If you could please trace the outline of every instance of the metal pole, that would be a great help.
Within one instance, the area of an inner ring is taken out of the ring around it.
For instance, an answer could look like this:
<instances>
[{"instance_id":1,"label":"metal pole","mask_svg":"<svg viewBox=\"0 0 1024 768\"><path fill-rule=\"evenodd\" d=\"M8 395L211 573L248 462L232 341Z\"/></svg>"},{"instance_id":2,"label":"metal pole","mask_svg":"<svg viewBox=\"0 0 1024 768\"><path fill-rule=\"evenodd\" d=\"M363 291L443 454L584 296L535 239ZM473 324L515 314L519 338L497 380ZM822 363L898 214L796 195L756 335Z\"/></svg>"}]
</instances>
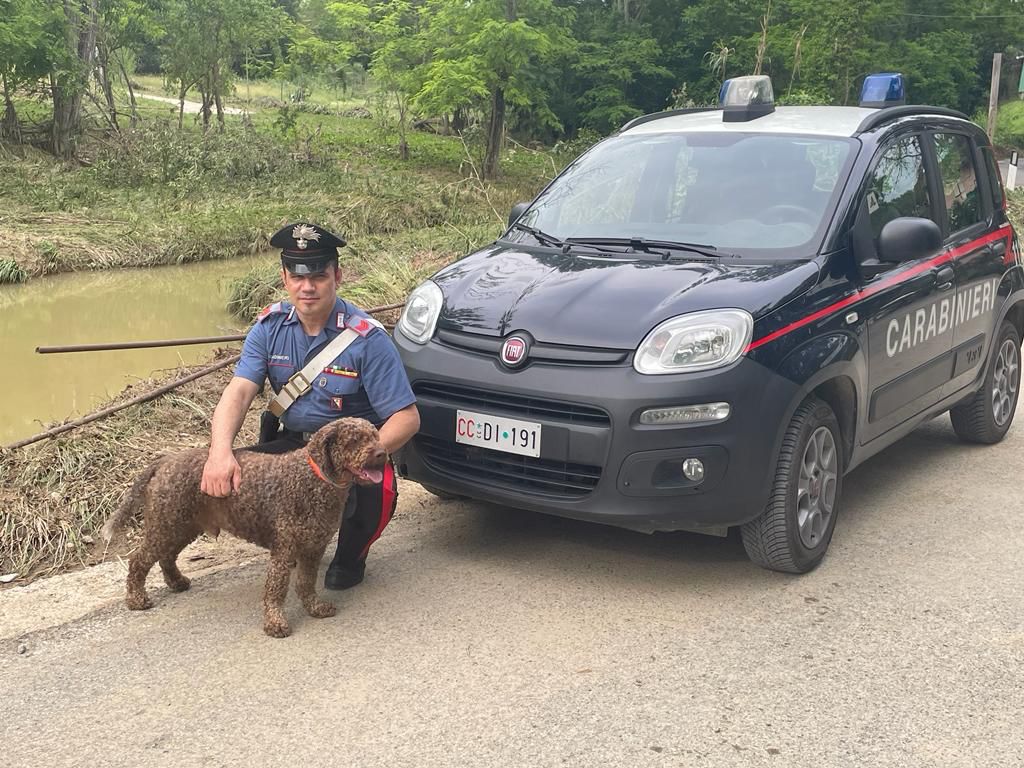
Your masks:
<instances>
[{"instance_id":1,"label":"metal pole","mask_svg":"<svg viewBox=\"0 0 1024 768\"><path fill-rule=\"evenodd\" d=\"M993 58L992 74L991 76L987 130L990 140L994 141L998 104L1001 69L1002 53L994 53Z\"/></svg>"},{"instance_id":2,"label":"metal pole","mask_svg":"<svg viewBox=\"0 0 1024 768\"><path fill-rule=\"evenodd\" d=\"M35 351L40 354L134 349L210 343L227 342L244 340L245 334L235 335L159 340L132 342L120 342L59 346L37 347Z\"/></svg>"},{"instance_id":3,"label":"metal pole","mask_svg":"<svg viewBox=\"0 0 1024 768\"><path fill-rule=\"evenodd\" d=\"M245 339L245 334L219 336L131 342L118 342L91 344L52 346L36 347L36 353L43 354L94 351L102 351L146 348L240 341ZM378 306L365 310L368 314L397 309L404 307L404 302ZM384 326L389 329L394 326Z\"/></svg>"}]
</instances>

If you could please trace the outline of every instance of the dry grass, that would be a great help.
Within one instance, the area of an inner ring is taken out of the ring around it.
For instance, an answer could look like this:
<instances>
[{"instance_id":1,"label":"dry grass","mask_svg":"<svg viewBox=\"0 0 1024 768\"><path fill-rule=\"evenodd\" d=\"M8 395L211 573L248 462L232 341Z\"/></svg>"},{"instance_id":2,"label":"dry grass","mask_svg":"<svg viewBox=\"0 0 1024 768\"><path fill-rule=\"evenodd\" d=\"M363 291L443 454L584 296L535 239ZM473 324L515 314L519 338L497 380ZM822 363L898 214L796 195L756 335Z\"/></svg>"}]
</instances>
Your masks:
<instances>
[{"instance_id":1,"label":"dry grass","mask_svg":"<svg viewBox=\"0 0 1024 768\"><path fill-rule=\"evenodd\" d=\"M208 444L210 415L231 374L230 367L188 384L155 401L127 409L108 418L21 449L0 452L0 570L0 574L18 573L21 581L76 566L94 563L104 559L103 547L93 537L117 505L138 472L160 453ZM126 400L163 383L159 380L145 380L126 388L114 402ZM256 442L257 415L252 412L239 439L240 444ZM166 380L198 370L202 365L166 373ZM234 353L230 350L218 350L217 357Z\"/></svg>"}]
</instances>

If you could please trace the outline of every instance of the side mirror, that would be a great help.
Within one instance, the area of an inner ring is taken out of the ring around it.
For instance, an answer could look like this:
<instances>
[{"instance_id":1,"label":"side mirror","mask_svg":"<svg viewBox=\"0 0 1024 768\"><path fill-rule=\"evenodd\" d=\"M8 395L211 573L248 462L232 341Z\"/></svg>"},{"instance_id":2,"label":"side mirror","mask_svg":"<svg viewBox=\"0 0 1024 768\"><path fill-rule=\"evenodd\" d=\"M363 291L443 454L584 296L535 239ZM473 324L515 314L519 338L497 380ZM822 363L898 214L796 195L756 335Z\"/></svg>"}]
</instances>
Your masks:
<instances>
[{"instance_id":1,"label":"side mirror","mask_svg":"<svg viewBox=\"0 0 1024 768\"><path fill-rule=\"evenodd\" d=\"M530 203L526 202L520 202L513 206L509 215L508 222L508 226L511 227L525 212L529 207Z\"/></svg>"},{"instance_id":2,"label":"side mirror","mask_svg":"<svg viewBox=\"0 0 1024 768\"><path fill-rule=\"evenodd\" d=\"M884 225L880 233L878 243L878 257L881 262L894 264L917 260L937 253L942 248L942 236L938 225L929 219L913 217L899 217Z\"/></svg>"}]
</instances>

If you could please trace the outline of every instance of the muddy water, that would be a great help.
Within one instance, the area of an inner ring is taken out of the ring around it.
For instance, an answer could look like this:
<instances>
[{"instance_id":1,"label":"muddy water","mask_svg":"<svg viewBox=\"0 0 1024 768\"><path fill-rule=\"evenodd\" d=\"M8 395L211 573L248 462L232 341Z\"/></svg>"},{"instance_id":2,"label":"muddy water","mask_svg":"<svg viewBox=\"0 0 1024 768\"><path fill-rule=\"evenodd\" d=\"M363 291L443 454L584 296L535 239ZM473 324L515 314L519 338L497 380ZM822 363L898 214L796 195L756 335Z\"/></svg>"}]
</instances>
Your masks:
<instances>
[{"instance_id":1,"label":"muddy water","mask_svg":"<svg viewBox=\"0 0 1024 768\"><path fill-rule=\"evenodd\" d=\"M20 286L0 286L0 355L4 371L0 393L0 446L42 431L45 422L81 416L93 411L127 385L156 371L206 360L213 345L118 351L39 355L34 351L37 346L93 343L233 334L240 332L239 322L225 311L229 280L245 273L255 264L272 262L271 255L258 257L152 269L69 274L35 280Z\"/></svg>"}]
</instances>

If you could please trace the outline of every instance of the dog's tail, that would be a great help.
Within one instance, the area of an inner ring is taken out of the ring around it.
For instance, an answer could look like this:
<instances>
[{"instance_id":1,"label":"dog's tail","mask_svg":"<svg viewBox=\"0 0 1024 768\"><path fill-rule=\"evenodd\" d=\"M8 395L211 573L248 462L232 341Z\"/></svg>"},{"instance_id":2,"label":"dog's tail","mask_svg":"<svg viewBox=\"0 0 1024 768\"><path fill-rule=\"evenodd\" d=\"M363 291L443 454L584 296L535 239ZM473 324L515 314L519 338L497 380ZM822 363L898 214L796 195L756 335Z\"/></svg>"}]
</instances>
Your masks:
<instances>
[{"instance_id":1,"label":"dog's tail","mask_svg":"<svg viewBox=\"0 0 1024 768\"><path fill-rule=\"evenodd\" d=\"M101 535L104 541L109 543L117 532L124 527L128 520L140 504L147 487L160 465L161 461L157 459L143 471L136 480L118 508L105 523L101 530Z\"/></svg>"}]
</instances>

